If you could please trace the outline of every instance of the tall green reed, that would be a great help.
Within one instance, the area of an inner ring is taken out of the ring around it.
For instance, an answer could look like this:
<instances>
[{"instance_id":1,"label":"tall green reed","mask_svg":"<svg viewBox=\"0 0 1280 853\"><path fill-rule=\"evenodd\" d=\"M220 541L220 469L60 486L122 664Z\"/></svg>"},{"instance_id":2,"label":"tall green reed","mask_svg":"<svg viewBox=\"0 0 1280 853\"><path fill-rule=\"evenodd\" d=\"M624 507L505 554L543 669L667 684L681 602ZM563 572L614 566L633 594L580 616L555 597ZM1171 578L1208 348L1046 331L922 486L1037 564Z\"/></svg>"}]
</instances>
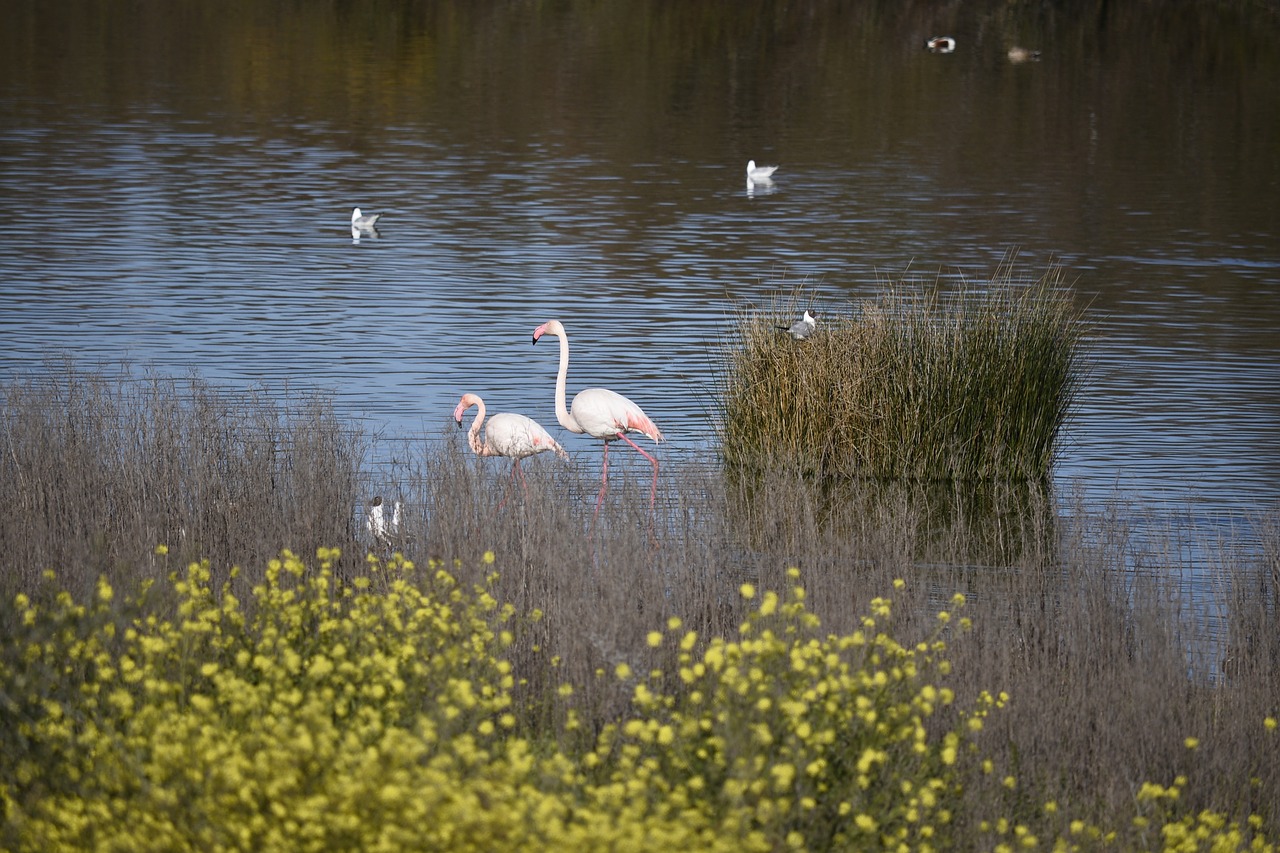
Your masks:
<instances>
[{"instance_id":1,"label":"tall green reed","mask_svg":"<svg viewBox=\"0 0 1280 853\"><path fill-rule=\"evenodd\" d=\"M820 476L933 479L1046 479L1051 472L1059 434L1082 381L1081 348L1084 324L1056 268L1030 284L1018 282L1007 263L984 286L923 290L898 283L843 315L823 311L815 334L800 342L779 331L775 312L740 309L735 336L726 342L718 429L723 459L732 467L749 470L778 466Z\"/></svg>"}]
</instances>

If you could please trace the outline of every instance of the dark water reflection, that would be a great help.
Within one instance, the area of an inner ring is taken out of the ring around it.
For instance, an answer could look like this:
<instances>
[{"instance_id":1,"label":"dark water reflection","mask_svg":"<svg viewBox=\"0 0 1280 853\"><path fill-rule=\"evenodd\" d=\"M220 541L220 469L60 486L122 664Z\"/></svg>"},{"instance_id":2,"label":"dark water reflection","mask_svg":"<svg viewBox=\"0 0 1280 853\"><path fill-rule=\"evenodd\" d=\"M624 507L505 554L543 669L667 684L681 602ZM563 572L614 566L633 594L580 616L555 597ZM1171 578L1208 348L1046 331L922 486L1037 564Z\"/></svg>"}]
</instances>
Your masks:
<instances>
[{"instance_id":1,"label":"dark water reflection","mask_svg":"<svg viewBox=\"0 0 1280 853\"><path fill-rule=\"evenodd\" d=\"M1058 482L1101 502L1118 488L1205 514L1274 508L1280 486L1280 125L1280 28L1272 11L1213 7L1141 8L902 4L471 4L109 3L13 3L0 39L0 189L11 217L10 237L0 248L0 371L8 377L64 350L91 362L127 358L174 374L192 370L228 384L332 388L342 408L385 434L438 437L463 390L551 425L555 349L528 346L534 325L559 316L573 337L570 389L605 384L639 400L671 439L666 458L690 461L706 456L718 345L736 306L803 287L820 311L843 311L890 279L982 281L1014 247L1028 277L1061 262L1094 323L1092 377L1064 443ZM348 213L353 206L385 214L377 238L351 239ZM747 159L782 164L771 187L745 183ZM920 50L923 36L946 32L961 45L947 57ZM1042 49L1043 61L1012 66L1004 56L1013 43ZM595 445L570 437L570 450L590 455Z\"/></svg>"}]
</instances>

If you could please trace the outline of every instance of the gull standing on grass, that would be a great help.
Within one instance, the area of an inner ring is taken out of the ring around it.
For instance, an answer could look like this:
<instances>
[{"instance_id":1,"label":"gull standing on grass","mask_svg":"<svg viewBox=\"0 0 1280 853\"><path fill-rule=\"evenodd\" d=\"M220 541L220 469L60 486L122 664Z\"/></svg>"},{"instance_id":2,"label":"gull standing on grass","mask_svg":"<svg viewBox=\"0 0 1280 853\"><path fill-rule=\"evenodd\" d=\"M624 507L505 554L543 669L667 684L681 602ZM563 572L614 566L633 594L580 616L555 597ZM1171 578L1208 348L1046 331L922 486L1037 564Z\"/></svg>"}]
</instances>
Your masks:
<instances>
[{"instance_id":1,"label":"gull standing on grass","mask_svg":"<svg viewBox=\"0 0 1280 853\"><path fill-rule=\"evenodd\" d=\"M376 545L385 548L390 547L391 542L384 514L383 503L381 496L375 496L371 502L366 517L366 528ZM397 505L397 516L399 507Z\"/></svg>"},{"instance_id":2,"label":"gull standing on grass","mask_svg":"<svg viewBox=\"0 0 1280 853\"><path fill-rule=\"evenodd\" d=\"M401 531L402 511L402 501L396 500L393 505L392 517L388 527L388 534L392 537L398 537Z\"/></svg>"},{"instance_id":3,"label":"gull standing on grass","mask_svg":"<svg viewBox=\"0 0 1280 853\"><path fill-rule=\"evenodd\" d=\"M805 310L803 317L790 326L784 326L780 325L775 328L785 331L794 339L799 340L804 340L811 336L816 327L816 318L811 314L809 310Z\"/></svg>"}]
</instances>

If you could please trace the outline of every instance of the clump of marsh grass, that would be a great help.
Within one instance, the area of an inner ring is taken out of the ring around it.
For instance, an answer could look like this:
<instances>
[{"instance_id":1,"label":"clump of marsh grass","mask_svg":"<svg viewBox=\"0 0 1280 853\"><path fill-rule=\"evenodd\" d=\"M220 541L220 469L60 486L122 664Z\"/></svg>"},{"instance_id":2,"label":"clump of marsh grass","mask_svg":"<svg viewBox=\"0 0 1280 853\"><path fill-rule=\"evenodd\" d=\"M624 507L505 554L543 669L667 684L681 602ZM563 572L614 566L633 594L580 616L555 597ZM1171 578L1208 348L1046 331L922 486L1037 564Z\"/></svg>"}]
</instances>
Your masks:
<instances>
[{"instance_id":1,"label":"clump of marsh grass","mask_svg":"<svg viewBox=\"0 0 1280 853\"><path fill-rule=\"evenodd\" d=\"M733 468L752 470L778 466L820 476L932 479L1045 479L1051 472L1058 436L1081 382L1080 348L1084 325L1064 286L1062 272L1054 268L1032 284L1018 282L1007 263L984 285L950 292L917 290L898 283L844 317L825 312L811 338L799 342L777 331L777 316L749 308L739 312L736 334L726 345L719 430L722 457Z\"/></svg>"}]
</instances>

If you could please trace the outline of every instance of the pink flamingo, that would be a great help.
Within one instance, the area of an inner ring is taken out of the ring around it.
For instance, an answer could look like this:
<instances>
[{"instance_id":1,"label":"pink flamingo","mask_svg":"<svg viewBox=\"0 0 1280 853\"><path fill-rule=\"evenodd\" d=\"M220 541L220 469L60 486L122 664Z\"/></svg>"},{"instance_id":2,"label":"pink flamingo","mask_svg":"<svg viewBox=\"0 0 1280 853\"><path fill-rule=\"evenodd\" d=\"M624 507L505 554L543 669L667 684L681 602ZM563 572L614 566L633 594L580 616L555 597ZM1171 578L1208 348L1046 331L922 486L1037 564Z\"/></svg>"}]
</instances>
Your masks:
<instances>
[{"instance_id":1,"label":"pink flamingo","mask_svg":"<svg viewBox=\"0 0 1280 853\"><path fill-rule=\"evenodd\" d=\"M477 413L468 432L468 444L477 456L505 456L513 459L511 475L513 479L518 476L523 488L525 480L519 466L522 459L547 451L552 451L562 458L567 458L567 454L559 443L537 422L523 415L511 413L496 413L489 418L484 437L480 437L481 426L486 416L485 402L478 395L467 393L462 396L453 413L454 420L461 428L464 411L473 406L477 406Z\"/></svg>"},{"instance_id":2,"label":"pink flamingo","mask_svg":"<svg viewBox=\"0 0 1280 853\"><path fill-rule=\"evenodd\" d=\"M552 320L537 327L532 335L534 345L545 333L559 337L560 357L555 396L557 418L562 427L576 433L589 435L604 442L602 481L593 518L597 515L608 486L607 476L609 442L616 440L624 441L649 460L653 467L653 481L651 489L651 511L655 505L658 470L658 461L627 437L626 433L635 432L645 435L657 443L663 441L663 435L657 426L633 401L611 390L600 388L589 388L576 393L570 410L566 408L566 381L569 356L568 334L559 320Z\"/></svg>"}]
</instances>

